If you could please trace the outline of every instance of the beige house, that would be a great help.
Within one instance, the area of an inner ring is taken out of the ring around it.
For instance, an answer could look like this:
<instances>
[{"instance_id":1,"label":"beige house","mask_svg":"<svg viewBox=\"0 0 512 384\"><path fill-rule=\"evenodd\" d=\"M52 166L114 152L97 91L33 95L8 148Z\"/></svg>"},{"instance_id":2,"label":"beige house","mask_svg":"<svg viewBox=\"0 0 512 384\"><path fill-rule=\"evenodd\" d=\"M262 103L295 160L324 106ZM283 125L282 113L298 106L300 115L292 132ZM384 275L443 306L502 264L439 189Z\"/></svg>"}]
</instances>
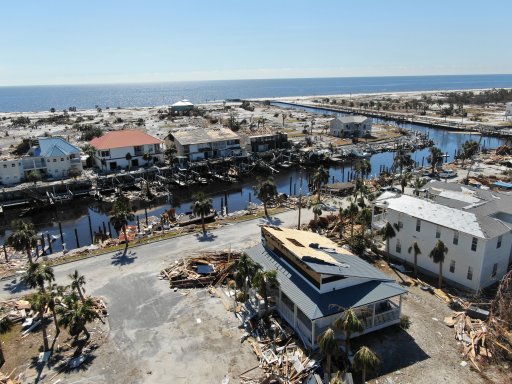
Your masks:
<instances>
[{"instance_id":1,"label":"beige house","mask_svg":"<svg viewBox=\"0 0 512 384\"><path fill-rule=\"evenodd\" d=\"M330 134L337 137L365 137L371 135L372 119L365 116L355 115L348 115L346 116L339 116L334 119L330 121Z\"/></svg>"}]
</instances>

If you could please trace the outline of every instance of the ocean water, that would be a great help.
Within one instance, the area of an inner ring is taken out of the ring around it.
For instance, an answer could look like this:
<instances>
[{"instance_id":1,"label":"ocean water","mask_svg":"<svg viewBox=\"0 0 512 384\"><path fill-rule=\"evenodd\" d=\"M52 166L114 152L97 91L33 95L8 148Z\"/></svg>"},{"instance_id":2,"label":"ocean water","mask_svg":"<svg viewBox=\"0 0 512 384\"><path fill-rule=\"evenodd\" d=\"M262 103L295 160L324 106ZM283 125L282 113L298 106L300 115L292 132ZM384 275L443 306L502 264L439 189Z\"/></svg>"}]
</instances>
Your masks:
<instances>
[{"instance_id":1,"label":"ocean water","mask_svg":"<svg viewBox=\"0 0 512 384\"><path fill-rule=\"evenodd\" d=\"M256 98L264 98L378 92L393 92L487 88L512 88L512 74L502 74L500 75L465 75L419 76L369 77L278 79L181 82L152 83L144 84L86 85L38 86L0 87L0 112L18 112L47 111L52 107L61 110L74 106L80 109L90 109L97 105L103 108L130 107L142 107L168 105L185 98L195 103L203 103L214 100Z\"/></svg>"}]
</instances>

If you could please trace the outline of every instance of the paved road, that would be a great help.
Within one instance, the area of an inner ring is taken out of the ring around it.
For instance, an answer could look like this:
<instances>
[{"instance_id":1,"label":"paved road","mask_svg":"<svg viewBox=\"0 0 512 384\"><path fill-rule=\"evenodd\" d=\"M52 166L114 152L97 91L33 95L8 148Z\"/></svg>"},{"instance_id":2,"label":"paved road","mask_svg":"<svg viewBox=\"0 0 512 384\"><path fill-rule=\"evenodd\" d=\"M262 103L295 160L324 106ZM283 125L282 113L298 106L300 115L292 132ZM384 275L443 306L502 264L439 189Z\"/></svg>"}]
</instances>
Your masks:
<instances>
[{"instance_id":1,"label":"paved road","mask_svg":"<svg viewBox=\"0 0 512 384\"><path fill-rule=\"evenodd\" d=\"M257 224L271 223L277 225L294 226L297 221L298 211L288 211L269 219L260 219L229 225L212 231L207 238L193 234L132 248L124 259L111 253L54 267L56 282L60 284L68 284L68 276L76 269L86 277L86 293L105 298L108 308L109 342L101 348L95 362L86 371L69 374L64 378L65 382L82 384L103 382L116 383L159 383L171 381L178 384L196 382L221 382L226 374L234 381L240 373L252 367L257 363L249 346L239 342L238 323L234 316L229 316L218 298L212 297L204 290L193 290L186 295L170 290L168 283L157 278L161 269L180 258L202 250L231 248L244 249L260 242L260 229ZM13 295L21 295L28 292L13 281L1 281L0 300ZM303 210L303 220L310 220L313 216L311 211ZM96 328L91 324L91 331L96 333Z\"/></svg>"},{"instance_id":2,"label":"paved road","mask_svg":"<svg viewBox=\"0 0 512 384\"><path fill-rule=\"evenodd\" d=\"M136 247L129 249L129 254L124 258L115 257L115 253L110 253L64 265L56 266L54 270L57 284L67 284L67 276L77 269L81 274L86 276L87 283L86 287L87 291L93 294L96 290L101 288L112 279L125 275L139 273L151 273L156 276L162 268L180 257L203 250L232 248L237 249L246 248L256 244L260 239L260 229L257 224L270 223L264 218L228 225L211 231L206 239L196 233ZM22 287L13 280L8 280L0 282L0 301L14 295L18 295L26 293ZM296 224L298 211L294 210L281 213L270 219L271 224L291 226ZM310 210L302 209L303 222L309 221L313 216Z\"/></svg>"}]
</instances>

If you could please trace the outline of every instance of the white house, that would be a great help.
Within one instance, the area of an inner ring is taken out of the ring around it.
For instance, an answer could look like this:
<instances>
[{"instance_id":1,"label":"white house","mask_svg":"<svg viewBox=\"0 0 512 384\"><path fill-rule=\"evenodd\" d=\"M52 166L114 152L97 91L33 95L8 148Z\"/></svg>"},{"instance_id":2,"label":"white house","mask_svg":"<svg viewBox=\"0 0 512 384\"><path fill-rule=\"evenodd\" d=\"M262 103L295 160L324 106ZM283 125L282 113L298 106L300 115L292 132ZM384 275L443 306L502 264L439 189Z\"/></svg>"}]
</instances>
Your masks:
<instances>
[{"instance_id":1,"label":"white house","mask_svg":"<svg viewBox=\"0 0 512 384\"><path fill-rule=\"evenodd\" d=\"M17 158L10 156L5 156L0 159L0 184L5 185L11 185L20 183L24 179L23 164L21 158Z\"/></svg>"},{"instance_id":2,"label":"white house","mask_svg":"<svg viewBox=\"0 0 512 384\"><path fill-rule=\"evenodd\" d=\"M210 128L206 129L202 128L190 127L172 131L168 137L177 150L177 155L188 158L189 161L195 161L213 158L237 156L242 156L244 152L241 147L240 142L240 137L235 133L229 129L225 128Z\"/></svg>"},{"instance_id":3,"label":"white house","mask_svg":"<svg viewBox=\"0 0 512 384\"><path fill-rule=\"evenodd\" d=\"M337 137L365 137L371 135L372 119L365 116L355 115L347 115L345 116L339 116L334 119L330 121L330 134Z\"/></svg>"},{"instance_id":4,"label":"white house","mask_svg":"<svg viewBox=\"0 0 512 384\"><path fill-rule=\"evenodd\" d=\"M374 203L373 228L380 229L388 222L399 227L395 237L389 240L389 249L392 256L410 264L414 263L414 254L407 251L414 242L418 243L421 253L418 257L418 268L424 272L434 275L439 274L439 264L435 264L428 255L440 239L448 249L442 269L443 278L450 283L476 291L499 281L507 271L508 266L512 259L512 196L494 191L482 190L451 183L432 182L427 185L427 198L422 198L385 192Z\"/></svg>"},{"instance_id":5,"label":"white house","mask_svg":"<svg viewBox=\"0 0 512 384\"><path fill-rule=\"evenodd\" d=\"M83 169L80 159L81 150L60 137L52 137L50 138L39 138L34 142L34 146L30 149L27 155L18 158L8 157L0 159L0 183L6 185L16 184L23 181L31 171L39 171L42 177L51 178L63 178L67 177L70 170L74 168L80 171Z\"/></svg>"},{"instance_id":6,"label":"white house","mask_svg":"<svg viewBox=\"0 0 512 384\"><path fill-rule=\"evenodd\" d=\"M316 233L272 226L263 226L261 230L262 236L261 244L247 250L247 254L265 270L276 270L279 286L274 298L276 310L293 328L307 347L317 348L318 338L346 308L353 308L363 325L363 331L350 337L356 337L400 322L402 295L408 292L391 278L328 239ZM337 337L343 339L346 335L338 331Z\"/></svg>"},{"instance_id":7,"label":"white house","mask_svg":"<svg viewBox=\"0 0 512 384\"><path fill-rule=\"evenodd\" d=\"M95 148L94 159L95 165L102 169L109 170L117 170L123 168L128 168L164 162L163 141L139 130L121 130L119 131L112 131L90 141L90 145Z\"/></svg>"},{"instance_id":8,"label":"white house","mask_svg":"<svg viewBox=\"0 0 512 384\"><path fill-rule=\"evenodd\" d=\"M194 106L194 104L189 101L185 99L183 99L171 105L171 112L174 113L179 113L193 110Z\"/></svg>"}]
</instances>

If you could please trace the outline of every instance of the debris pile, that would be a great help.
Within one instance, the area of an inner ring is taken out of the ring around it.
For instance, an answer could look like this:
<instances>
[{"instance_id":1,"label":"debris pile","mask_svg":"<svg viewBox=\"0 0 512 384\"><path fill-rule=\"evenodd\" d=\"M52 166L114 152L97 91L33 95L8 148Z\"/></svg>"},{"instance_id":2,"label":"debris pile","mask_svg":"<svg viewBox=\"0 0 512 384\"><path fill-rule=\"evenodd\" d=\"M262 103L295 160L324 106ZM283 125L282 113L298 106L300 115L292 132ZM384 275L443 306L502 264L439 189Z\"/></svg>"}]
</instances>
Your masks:
<instances>
[{"instance_id":1,"label":"debris pile","mask_svg":"<svg viewBox=\"0 0 512 384\"><path fill-rule=\"evenodd\" d=\"M21 384L22 382L19 374L15 379L12 379L1 372L0 373L0 384Z\"/></svg>"},{"instance_id":2,"label":"debris pile","mask_svg":"<svg viewBox=\"0 0 512 384\"><path fill-rule=\"evenodd\" d=\"M453 327L455 331L455 337L463 346L463 357L468 358L477 370L481 371L478 363L483 361L485 359L490 359L492 355L488 338L488 328L485 323L485 322L479 319L474 319L462 312L457 312L450 316L449 316L444 319L444 323L448 326Z\"/></svg>"},{"instance_id":3,"label":"debris pile","mask_svg":"<svg viewBox=\"0 0 512 384\"><path fill-rule=\"evenodd\" d=\"M259 384L276 382L283 383L302 383L319 368L319 362L310 356L299 346L295 342L292 336L293 331L288 326L283 324L272 316L257 321L253 320L247 321L246 333L242 337L242 341L247 340L250 344L259 361L258 365L240 375L241 382L247 384ZM256 378L250 378L245 375L250 371L259 367L264 371L264 377Z\"/></svg>"},{"instance_id":4,"label":"debris pile","mask_svg":"<svg viewBox=\"0 0 512 384\"><path fill-rule=\"evenodd\" d=\"M487 323L489 330L489 336L491 347L491 351L496 359L500 359L512 361L512 274L512 269L502 278L495 296L492 302L489 319Z\"/></svg>"},{"instance_id":5,"label":"debris pile","mask_svg":"<svg viewBox=\"0 0 512 384\"><path fill-rule=\"evenodd\" d=\"M216 286L224 281L229 274L233 266L240 256L242 252L220 251L214 252L204 252L197 256L181 259L175 262L175 264L162 270L160 275L161 279L165 279L169 280L171 288L188 288L199 287Z\"/></svg>"},{"instance_id":6,"label":"debris pile","mask_svg":"<svg viewBox=\"0 0 512 384\"><path fill-rule=\"evenodd\" d=\"M26 318L32 316L33 312L31 308L31 304L25 300L21 300L12 299L0 302L0 320L5 318L9 319L11 323L15 323L25 321Z\"/></svg>"}]
</instances>

